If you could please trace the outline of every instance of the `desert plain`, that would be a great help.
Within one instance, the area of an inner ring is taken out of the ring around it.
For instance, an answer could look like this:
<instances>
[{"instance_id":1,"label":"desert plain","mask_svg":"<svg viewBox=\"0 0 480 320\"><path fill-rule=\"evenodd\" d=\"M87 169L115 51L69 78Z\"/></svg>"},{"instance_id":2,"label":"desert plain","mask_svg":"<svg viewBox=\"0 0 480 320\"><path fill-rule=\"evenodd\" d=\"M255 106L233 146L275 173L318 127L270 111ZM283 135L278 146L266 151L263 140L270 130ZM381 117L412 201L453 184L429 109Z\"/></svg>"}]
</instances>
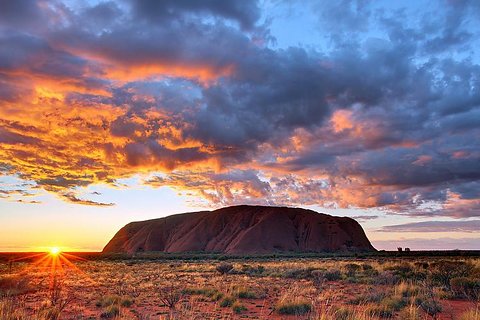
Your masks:
<instances>
[{"instance_id":1,"label":"desert plain","mask_svg":"<svg viewBox=\"0 0 480 320\"><path fill-rule=\"evenodd\" d=\"M0 266L0 319L216 319L360 319L450 319L471 320L480 318L480 259L474 251L467 254L460 252L431 256L419 252L403 253L386 252L363 255L332 255L254 256L234 257L210 255L171 255L147 253L130 256L118 255L52 253L38 254L2 254Z\"/></svg>"}]
</instances>

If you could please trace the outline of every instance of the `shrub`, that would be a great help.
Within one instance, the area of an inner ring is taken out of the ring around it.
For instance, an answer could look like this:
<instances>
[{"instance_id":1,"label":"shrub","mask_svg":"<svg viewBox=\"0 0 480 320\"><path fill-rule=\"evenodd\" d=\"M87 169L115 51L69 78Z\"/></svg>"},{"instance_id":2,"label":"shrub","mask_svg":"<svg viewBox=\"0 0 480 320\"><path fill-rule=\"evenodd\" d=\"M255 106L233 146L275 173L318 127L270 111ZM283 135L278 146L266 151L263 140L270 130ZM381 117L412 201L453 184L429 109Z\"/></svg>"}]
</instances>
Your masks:
<instances>
[{"instance_id":1,"label":"shrub","mask_svg":"<svg viewBox=\"0 0 480 320\"><path fill-rule=\"evenodd\" d=\"M107 307L113 305L120 305L124 307L129 307L134 303L131 299L114 295L109 295L97 300L95 304L98 307Z\"/></svg>"},{"instance_id":2,"label":"shrub","mask_svg":"<svg viewBox=\"0 0 480 320\"><path fill-rule=\"evenodd\" d=\"M238 298L249 299L256 299L258 298L258 294L255 292L251 290L244 288L239 288L236 294L236 295Z\"/></svg>"},{"instance_id":3,"label":"shrub","mask_svg":"<svg viewBox=\"0 0 480 320\"><path fill-rule=\"evenodd\" d=\"M25 277L14 276L10 275L6 275L4 276L0 276L0 296L12 296L24 294L32 290L29 284L29 279Z\"/></svg>"},{"instance_id":4,"label":"shrub","mask_svg":"<svg viewBox=\"0 0 480 320\"><path fill-rule=\"evenodd\" d=\"M349 263L345 265L346 273L348 277L355 277L356 273L361 269L361 266L357 264L353 263Z\"/></svg>"},{"instance_id":5,"label":"shrub","mask_svg":"<svg viewBox=\"0 0 480 320\"><path fill-rule=\"evenodd\" d=\"M285 271L283 276L286 278L303 279L307 279L311 277L312 277L312 272L316 269L312 268L296 268L292 269L289 269Z\"/></svg>"},{"instance_id":6,"label":"shrub","mask_svg":"<svg viewBox=\"0 0 480 320\"><path fill-rule=\"evenodd\" d=\"M111 305L107 307L105 311L101 313L100 317L110 319L108 318L113 318L117 317L120 313L120 308L117 306L119 305Z\"/></svg>"},{"instance_id":7,"label":"shrub","mask_svg":"<svg viewBox=\"0 0 480 320\"><path fill-rule=\"evenodd\" d=\"M417 297L415 301L415 302L424 312L433 317L435 316L442 311L442 308L440 304L434 299L433 298Z\"/></svg>"},{"instance_id":8,"label":"shrub","mask_svg":"<svg viewBox=\"0 0 480 320\"><path fill-rule=\"evenodd\" d=\"M450 279L450 286L453 293L458 297L463 297L476 300L480 298L480 279L477 279L465 277L459 277Z\"/></svg>"},{"instance_id":9,"label":"shrub","mask_svg":"<svg viewBox=\"0 0 480 320\"><path fill-rule=\"evenodd\" d=\"M182 296L181 291L171 286L166 287L160 288L159 293L159 297L161 302L170 309L175 309L176 304L180 301Z\"/></svg>"},{"instance_id":10,"label":"shrub","mask_svg":"<svg viewBox=\"0 0 480 320\"><path fill-rule=\"evenodd\" d=\"M407 299L403 297L393 296L394 297L389 297L384 299L381 303L381 305L385 307L385 309L389 310L398 311L405 307L408 303Z\"/></svg>"},{"instance_id":11,"label":"shrub","mask_svg":"<svg viewBox=\"0 0 480 320\"><path fill-rule=\"evenodd\" d=\"M261 265L259 265L255 267L252 266L247 264L243 264L245 265L242 265L242 270L241 268L242 273L246 274L250 276L258 276L262 275L265 271L265 267Z\"/></svg>"},{"instance_id":12,"label":"shrub","mask_svg":"<svg viewBox=\"0 0 480 320\"><path fill-rule=\"evenodd\" d=\"M236 301L235 297L229 296L227 296L222 299L220 303L220 307L231 307L234 303Z\"/></svg>"},{"instance_id":13,"label":"shrub","mask_svg":"<svg viewBox=\"0 0 480 320\"><path fill-rule=\"evenodd\" d=\"M378 274L375 278L373 282L374 284L385 285L394 285L400 282L401 278L398 276L394 274L394 272L388 270Z\"/></svg>"},{"instance_id":14,"label":"shrub","mask_svg":"<svg viewBox=\"0 0 480 320\"><path fill-rule=\"evenodd\" d=\"M403 280L422 280L426 279L427 276L425 272L416 269L411 265L408 263L401 263L387 268L384 270L390 271L397 277Z\"/></svg>"},{"instance_id":15,"label":"shrub","mask_svg":"<svg viewBox=\"0 0 480 320\"><path fill-rule=\"evenodd\" d=\"M219 298L216 297L223 294L220 292L215 288L208 288L203 287L199 288L187 288L180 291L184 294L191 295L201 295L212 298L217 298L212 300L218 300Z\"/></svg>"},{"instance_id":16,"label":"shrub","mask_svg":"<svg viewBox=\"0 0 480 320\"><path fill-rule=\"evenodd\" d=\"M308 313L311 312L312 308L312 304L311 303L307 301L299 300L300 301L287 302L283 302L278 304L275 309L279 314L290 315L303 315Z\"/></svg>"},{"instance_id":17,"label":"shrub","mask_svg":"<svg viewBox=\"0 0 480 320\"><path fill-rule=\"evenodd\" d=\"M381 301L385 299L387 293L386 292L374 289L370 289L367 293L357 296L349 301L350 304L358 305L363 304L369 303L373 303L377 304L381 302Z\"/></svg>"},{"instance_id":18,"label":"shrub","mask_svg":"<svg viewBox=\"0 0 480 320\"><path fill-rule=\"evenodd\" d=\"M247 308L242 304L237 301L237 302L234 303L232 307L233 311L237 314L243 313L242 312L247 310Z\"/></svg>"},{"instance_id":19,"label":"shrub","mask_svg":"<svg viewBox=\"0 0 480 320\"><path fill-rule=\"evenodd\" d=\"M329 270L324 273L324 276L327 281L337 281L341 279L341 274L340 270Z\"/></svg>"},{"instance_id":20,"label":"shrub","mask_svg":"<svg viewBox=\"0 0 480 320\"><path fill-rule=\"evenodd\" d=\"M222 275L230 273L233 270L234 266L232 264L228 263L222 263L216 266L216 270Z\"/></svg>"},{"instance_id":21,"label":"shrub","mask_svg":"<svg viewBox=\"0 0 480 320\"><path fill-rule=\"evenodd\" d=\"M431 278L433 282L437 284L442 285L450 289L450 280L454 278L463 277L468 277L473 275L477 271L475 267L471 262L459 261L453 261L443 260L438 262L433 263L430 265L431 271Z\"/></svg>"},{"instance_id":22,"label":"shrub","mask_svg":"<svg viewBox=\"0 0 480 320\"><path fill-rule=\"evenodd\" d=\"M378 306L374 306L369 308L368 307L368 312L371 316L383 318L393 318L394 314L394 311L390 309L384 307Z\"/></svg>"},{"instance_id":23,"label":"shrub","mask_svg":"<svg viewBox=\"0 0 480 320\"><path fill-rule=\"evenodd\" d=\"M320 291L321 290L323 289L324 284L326 280L325 275L325 271L321 270L314 270L311 272L312 278L312 283L315 288Z\"/></svg>"}]
</instances>

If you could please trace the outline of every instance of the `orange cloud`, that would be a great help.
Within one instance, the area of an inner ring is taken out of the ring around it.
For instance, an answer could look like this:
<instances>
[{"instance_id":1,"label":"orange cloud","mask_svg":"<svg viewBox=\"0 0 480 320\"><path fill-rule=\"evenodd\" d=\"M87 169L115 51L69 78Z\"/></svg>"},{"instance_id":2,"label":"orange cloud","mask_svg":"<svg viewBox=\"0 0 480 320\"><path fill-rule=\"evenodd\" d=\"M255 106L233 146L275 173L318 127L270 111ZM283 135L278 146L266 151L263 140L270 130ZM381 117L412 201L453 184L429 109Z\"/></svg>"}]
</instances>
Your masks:
<instances>
[{"instance_id":1,"label":"orange cloud","mask_svg":"<svg viewBox=\"0 0 480 320\"><path fill-rule=\"evenodd\" d=\"M344 131L347 130L352 129L355 127L354 123L352 119L352 111L348 110L338 110L333 113L333 114L330 120L331 124L332 124L333 130L335 133L339 133Z\"/></svg>"},{"instance_id":2,"label":"orange cloud","mask_svg":"<svg viewBox=\"0 0 480 320\"><path fill-rule=\"evenodd\" d=\"M177 77L197 80L204 85L208 85L221 77L231 76L234 70L233 66L221 68L216 68L206 65L193 65L167 64L160 64L134 65L107 65L104 70L106 78L116 81L127 82L140 80L170 77Z\"/></svg>"}]
</instances>

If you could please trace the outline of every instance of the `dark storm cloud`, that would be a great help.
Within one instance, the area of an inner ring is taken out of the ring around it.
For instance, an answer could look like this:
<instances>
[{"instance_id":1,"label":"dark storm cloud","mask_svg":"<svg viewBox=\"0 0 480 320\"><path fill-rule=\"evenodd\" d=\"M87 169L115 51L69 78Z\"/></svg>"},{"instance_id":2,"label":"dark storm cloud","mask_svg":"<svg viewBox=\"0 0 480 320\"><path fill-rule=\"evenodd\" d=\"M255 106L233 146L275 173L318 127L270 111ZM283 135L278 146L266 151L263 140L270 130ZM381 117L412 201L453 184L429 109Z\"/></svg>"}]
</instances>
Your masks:
<instances>
[{"instance_id":1,"label":"dark storm cloud","mask_svg":"<svg viewBox=\"0 0 480 320\"><path fill-rule=\"evenodd\" d=\"M256 0L238 1L208 0L204 1L186 0L168 0L164 1L146 0L137 1L133 0L129 1L132 6L134 14L138 17L148 19L149 22L156 23L162 22L163 20L177 18L186 14L193 14L201 16L209 15L218 16L236 21L244 28L252 28L260 17L260 10Z\"/></svg>"},{"instance_id":2,"label":"dark storm cloud","mask_svg":"<svg viewBox=\"0 0 480 320\"><path fill-rule=\"evenodd\" d=\"M0 26L5 26L13 28L19 27L32 26L38 21L44 17L41 7L42 2L34 0L20 0L16 1L2 0L0 3Z\"/></svg>"}]
</instances>

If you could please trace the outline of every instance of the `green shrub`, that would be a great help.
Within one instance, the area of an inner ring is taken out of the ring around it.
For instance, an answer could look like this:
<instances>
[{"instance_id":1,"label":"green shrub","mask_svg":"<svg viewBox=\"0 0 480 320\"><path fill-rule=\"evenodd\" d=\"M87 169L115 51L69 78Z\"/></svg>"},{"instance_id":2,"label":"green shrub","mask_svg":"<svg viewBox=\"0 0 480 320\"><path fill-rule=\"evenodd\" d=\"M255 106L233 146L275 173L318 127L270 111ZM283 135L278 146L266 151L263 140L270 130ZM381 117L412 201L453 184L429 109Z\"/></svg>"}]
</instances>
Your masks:
<instances>
[{"instance_id":1,"label":"green shrub","mask_svg":"<svg viewBox=\"0 0 480 320\"><path fill-rule=\"evenodd\" d=\"M440 304L435 300L431 298L427 297L420 297L420 296L416 298L415 303L426 313L431 316L435 316L442 311L442 308Z\"/></svg>"},{"instance_id":2,"label":"green shrub","mask_svg":"<svg viewBox=\"0 0 480 320\"><path fill-rule=\"evenodd\" d=\"M108 295L110 296L105 296L97 300L95 304L98 307L107 307L115 304L119 304L120 303L121 297L116 295Z\"/></svg>"},{"instance_id":3,"label":"green shrub","mask_svg":"<svg viewBox=\"0 0 480 320\"><path fill-rule=\"evenodd\" d=\"M200 288L186 288L182 290L183 295L184 294L191 295L200 295L208 297L215 301L218 301L224 295L215 288L206 288L202 287Z\"/></svg>"},{"instance_id":4,"label":"green shrub","mask_svg":"<svg viewBox=\"0 0 480 320\"><path fill-rule=\"evenodd\" d=\"M435 283L446 287L450 290L450 280L454 278L475 276L478 271L475 266L471 262L461 261L455 261L444 260L429 264L430 265L431 280Z\"/></svg>"},{"instance_id":5,"label":"green shrub","mask_svg":"<svg viewBox=\"0 0 480 320\"><path fill-rule=\"evenodd\" d=\"M371 289L365 293L361 295L357 296L349 301L350 304L358 305L363 304L371 303L378 304L383 300L384 300L387 294L387 292L375 289Z\"/></svg>"},{"instance_id":6,"label":"green shrub","mask_svg":"<svg viewBox=\"0 0 480 320\"><path fill-rule=\"evenodd\" d=\"M405 307L408 303L407 299L403 297L393 296L394 297L389 297L384 299L381 303L382 306L389 310L398 311Z\"/></svg>"},{"instance_id":7,"label":"green shrub","mask_svg":"<svg viewBox=\"0 0 480 320\"><path fill-rule=\"evenodd\" d=\"M340 270L329 270L324 273L324 276L327 281L337 281L341 279L341 274Z\"/></svg>"},{"instance_id":8,"label":"green shrub","mask_svg":"<svg viewBox=\"0 0 480 320\"><path fill-rule=\"evenodd\" d=\"M227 296L222 299L220 303L220 307L231 307L234 303L236 300L236 298L231 296Z\"/></svg>"},{"instance_id":9,"label":"green shrub","mask_svg":"<svg viewBox=\"0 0 480 320\"><path fill-rule=\"evenodd\" d=\"M345 265L346 273L347 277L355 277L357 273L361 268L362 267L358 264L353 263L349 263Z\"/></svg>"},{"instance_id":10,"label":"green shrub","mask_svg":"<svg viewBox=\"0 0 480 320\"><path fill-rule=\"evenodd\" d=\"M301 268L289 269L285 271L283 276L286 278L303 279L307 279L312 277L312 273L315 269L316 268Z\"/></svg>"},{"instance_id":11,"label":"green shrub","mask_svg":"<svg viewBox=\"0 0 480 320\"><path fill-rule=\"evenodd\" d=\"M237 301L233 304L232 308L234 312L234 313L239 314L247 310L247 308L242 304Z\"/></svg>"},{"instance_id":12,"label":"green shrub","mask_svg":"<svg viewBox=\"0 0 480 320\"><path fill-rule=\"evenodd\" d=\"M374 317L387 318L393 318L394 314L395 314L394 310L379 306L373 306L368 309L368 313L372 316Z\"/></svg>"},{"instance_id":13,"label":"green shrub","mask_svg":"<svg viewBox=\"0 0 480 320\"><path fill-rule=\"evenodd\" d=\"M312 308L312 304L310 302L306 301L295 301L293 302L284 302L277 305L275 309L279 314L290 315L303 315L308 313L311 312Z\"/></svg>"},{"instance_id":14,"label":"green shrub","mask_svg":"<svg viewBox=\"0 0 480 320\"><path fill-rule=\"evenodd\" d=\"M451 289L455 296L459 297L463 297L471 299L476 300L480 298L480 279L471 278L465 277L459 277L450 279L450 285Z\"/></svg>"},{"instance_id":15,"label":"green shrub","mask_svg":"<svg viewBox=\"0 0 480 320\"><path fill-rule=\"evenodd\" d=\"M247 299L256 299L258 298L258 294L255 292L254 291L243 288L242 288L238 290L236 295L237 295L238 298Z\"/></svg>"},{"instance_id":16,"label":"green shrub","mask_svg":"<svg viewBox=\"0 0 480 320\"><path fill-rule=\"evenodd\" d=\"M392 266L391 266L385 269L387 271L391 271L394 275L402 280L422 280L426 279L427 275L425 271L416 269L415 267L408 263L403 263ZM397 283L399 282L398 280Z\"/></svg>"},{"instance_id":17,"label":"green shrub","mask_svg":"<svg viewBox=\"0 0 480 320\"><path fill-rule=\"evenodd\" d=\"M388 270L378 274L373 281L374 284L383 285L388 285L392 286L402 281L402 279L397 275L393 272L389 270Z\"/></svg>"},{"instance_id":18,"label":"green shrub","mask_svg":"<svg viewBox=\"0 0 480 320\"><path fill-rule=\"evenodd\" d=\"M127 298L123 298L120 303L121 306L123 307L127 307L127 308L133 305L133 301Z\"/></svg>"},{"instance_id":19,"label":"green shrub","mask_svg":"<svg viewBox=\"0 0 480 320\"><path fill-rule=\"evenodd\" d=\"M241 272L250 276L258 276L263 275L265 271L265 267L261 265L259 265L255 267L252 266L247 264L243 264L242 267Z\"/></svg>"},{"instance_id":20,"label":"green shrub","mask_svg":"<svg viewBox=\"0 0 480 320\"><path fill-rule=\"evenodd\" d=\"M222 275L230 273L233 270L234 266L232 264L228 263L222 263L216 266L216 270Z\"/></svg>"}]
</instances>

